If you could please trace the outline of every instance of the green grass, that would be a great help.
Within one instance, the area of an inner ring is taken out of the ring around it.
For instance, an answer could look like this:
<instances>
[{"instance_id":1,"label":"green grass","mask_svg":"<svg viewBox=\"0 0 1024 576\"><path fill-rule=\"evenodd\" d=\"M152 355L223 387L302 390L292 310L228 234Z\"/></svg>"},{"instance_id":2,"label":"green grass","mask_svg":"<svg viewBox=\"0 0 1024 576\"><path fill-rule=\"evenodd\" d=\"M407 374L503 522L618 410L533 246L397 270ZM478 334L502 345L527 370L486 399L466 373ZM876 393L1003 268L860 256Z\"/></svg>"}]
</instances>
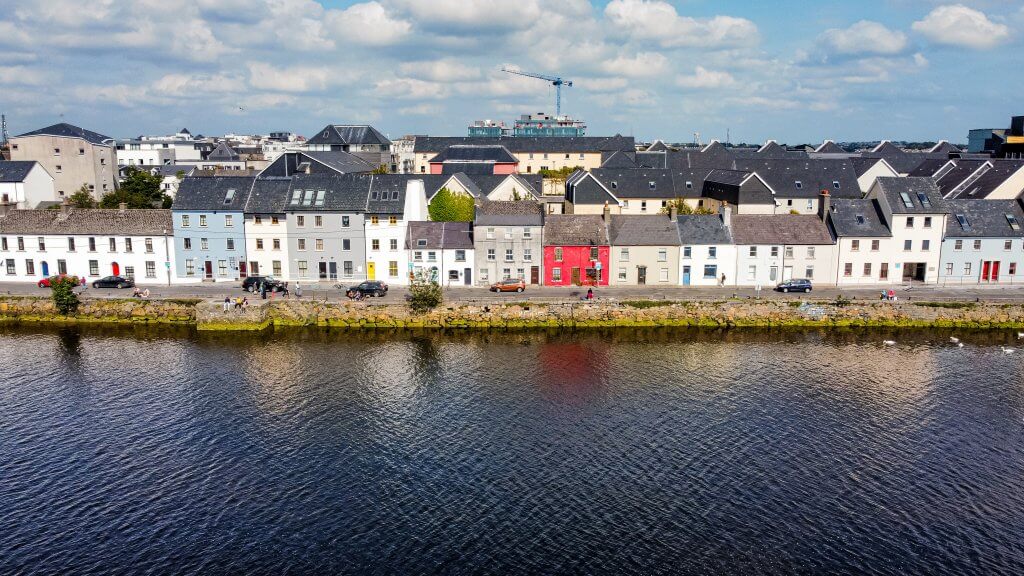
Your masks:
<instances>
[{"instance_id":1,"label":"green grass","mask_svg":"<svg viewBox=\"0 0 1024 576\"><path fill-rule=\"evenodd\" d=\"M972 302L912 302L915 306L935 308L954 309L968 309L976 307L977 304Z\"/></svg>"},{"instance_id":2,"label":"green grass","mask_svg":"<svg viewBox=\"0 0 1024 576\"><path fill-rule=\"evenodd\" d=\"M643 309L671 306L675 303L671 301L633 300L621 301L622 305L634 308Z\"/></svg>"}]
</instances>

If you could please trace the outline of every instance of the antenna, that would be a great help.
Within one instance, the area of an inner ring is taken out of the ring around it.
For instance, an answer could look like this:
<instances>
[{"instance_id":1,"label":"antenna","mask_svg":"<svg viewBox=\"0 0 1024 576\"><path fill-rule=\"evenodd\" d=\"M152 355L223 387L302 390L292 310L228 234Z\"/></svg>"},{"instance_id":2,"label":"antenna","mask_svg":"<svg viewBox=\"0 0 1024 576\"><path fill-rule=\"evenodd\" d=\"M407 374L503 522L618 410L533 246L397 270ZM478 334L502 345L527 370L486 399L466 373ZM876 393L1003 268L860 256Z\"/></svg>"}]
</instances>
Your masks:
<instances>
[{"instance_id":1,"label":"antenna","mask_svg":"<svg viewBox=\"0 0 1024 576\"><path fill-rule=\"evenodd\" d=\"M9 142L9 137L5 114L0 114L0 143L6 148Z\"/></svg>"},{"instance_id":2,"label":"antenna","mask_svg":"<svg viewBox=\"0 0 1024 576\"><path fill-rule=\"evenodd\" d=\"M729 127L728 129L727 127L727 132L726 143L731 144L730 131Z\"/></svg>"}]
</instances>

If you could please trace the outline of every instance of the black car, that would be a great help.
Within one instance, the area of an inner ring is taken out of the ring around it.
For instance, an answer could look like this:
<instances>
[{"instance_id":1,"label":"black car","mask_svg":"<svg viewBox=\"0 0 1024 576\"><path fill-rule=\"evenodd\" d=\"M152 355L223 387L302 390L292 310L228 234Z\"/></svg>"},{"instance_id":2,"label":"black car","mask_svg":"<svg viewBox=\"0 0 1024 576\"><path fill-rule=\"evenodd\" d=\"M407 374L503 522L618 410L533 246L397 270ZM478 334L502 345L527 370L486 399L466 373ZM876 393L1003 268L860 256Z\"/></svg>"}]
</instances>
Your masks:
<instances>
[{"instance_id":1,"label":"black car","mask_svg":"<svg viewBox=\"0 0 1024 576\"><path fill-rule=\"evenodd\" d=\"M92 282L92 288L116 288L120 289L132 287L136 286L133 281L120 276L108 276Z\"/></svg>"},{"instance_id":2,"label":"black car","mask_svg":"<svg viewBox=\"0 0 1024 576\"><path fill-rule=\"evenodd\" d=\"M812 284L810 280L806 279L792 279L781 283L776 286L776 290L786 293L791 292L803 292L807 293L812 291Z\"/></svg>"},{"instance_id":3,"label":"black car","mask_svg":"<svg viewBox=\"0 0 1024 576\"><path fill-rule=\"evenodd\" d=\"M364 296L368 296L381 297L387 294L388 290L388 285L381 281L365 281L357 285L347 288L346 295L351 298L357 294Z\"/></svg>"},{"instance_id":4,"label":"black car","mask_svg":"<svg viewBox=\"0 0 1024 576\"><path fill-rule=\"evenodd\" d=\"M268 291L275 292L280 292L284 290L284 283L270 276L250 276L244 279L241 286L243 290L254 294L260 291L261 284L265 282L268 284Z\"/></svg>"}]
</instances>

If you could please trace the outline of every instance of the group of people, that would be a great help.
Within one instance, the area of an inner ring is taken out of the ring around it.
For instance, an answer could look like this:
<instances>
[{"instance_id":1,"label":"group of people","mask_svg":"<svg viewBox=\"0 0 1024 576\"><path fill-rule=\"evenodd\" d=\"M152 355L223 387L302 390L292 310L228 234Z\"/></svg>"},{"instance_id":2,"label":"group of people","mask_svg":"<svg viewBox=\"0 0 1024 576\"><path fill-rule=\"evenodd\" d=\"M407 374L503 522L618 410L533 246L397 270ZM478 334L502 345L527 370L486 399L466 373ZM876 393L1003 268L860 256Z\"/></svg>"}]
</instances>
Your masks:
<instances>
[{"instance_id":1,"label":"group of people","mask_svg":"<svg viewBox=\"0 0 1024 576\"><path fill-rule=\"evenodd\" d=\"M880 300L894 301L898 300L894 289L891 288L887 291L883 289L880 294Z\"/></svg>"},{"instance_id":2,"label":"group of people","mask_svg":"<svg viewBox=\"0 0 1024 576\"><path fill-rule=\"evenodd\" d=\"M147 299L150 295L150 290L147 288L141 290L136 286L133 291L133 297Z\"/></svg>"},{"instance_id":3,"label":"group of people","mask_svg":"<svg viewBox=\"0 0 1024 576\"><path fill-rule=\"evenodd\" d=\"M241 310L248 308L249 304L247 297L237 297L233 299L229 297L225 297L223 304L223 311L227 312L232 309Z\"/></svg>"},{"instance_id":4,"label":"group of people","mask_svg":"<svg viewBox=\"0 0 1024 576\"><path fill-rule=\"evenodd\" d=\"M275 287L265 280L260 282L258 290L262 299L266 300L269 292L272 299ZM278 291L285 297L287 297L291 294L288 281L281 284L280 283ZM296 281L295 288L295 294L296 298L302 298L302 289L299 283Z\"/></svg>"}]
</instances>

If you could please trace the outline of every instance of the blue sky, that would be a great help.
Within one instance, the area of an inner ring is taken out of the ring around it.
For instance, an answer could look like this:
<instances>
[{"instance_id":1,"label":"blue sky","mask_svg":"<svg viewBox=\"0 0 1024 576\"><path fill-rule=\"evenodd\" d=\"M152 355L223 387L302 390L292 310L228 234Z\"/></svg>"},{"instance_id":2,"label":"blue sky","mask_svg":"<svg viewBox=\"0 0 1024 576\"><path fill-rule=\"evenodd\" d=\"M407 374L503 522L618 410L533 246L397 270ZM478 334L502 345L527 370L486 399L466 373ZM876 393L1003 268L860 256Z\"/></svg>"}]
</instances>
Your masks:
<instances>
[{"instance_id":1,"label":"blue sky","mask_svg":"<svg viewBox=\"0 0 1024 576\"><path fill-rule=\"evenodd\" d=\"M553 110L554 94L543 82L501 73L502 64L534 72L561 74L577 83L564 92L563 111L585 119L594 135L621 133L670 141L725 139L727 129L735 142L896 139L965 141L969 127L1006 127L1012 114L1024 114L1021 45L1016 31L1024 24L1024 3L1001 1L882 0L850 2L703 0L373 0L364 2L297 0L48 0L44 2L0 0L0 106L15 134L63 120L116 137L171 133L184 126L196 133L263 133L280 129L308 135L328 123L371 123L394 138L403 134L463 135L469 121L484 118L510 120L522 113Z\"/></svg>"}]
</instances>

